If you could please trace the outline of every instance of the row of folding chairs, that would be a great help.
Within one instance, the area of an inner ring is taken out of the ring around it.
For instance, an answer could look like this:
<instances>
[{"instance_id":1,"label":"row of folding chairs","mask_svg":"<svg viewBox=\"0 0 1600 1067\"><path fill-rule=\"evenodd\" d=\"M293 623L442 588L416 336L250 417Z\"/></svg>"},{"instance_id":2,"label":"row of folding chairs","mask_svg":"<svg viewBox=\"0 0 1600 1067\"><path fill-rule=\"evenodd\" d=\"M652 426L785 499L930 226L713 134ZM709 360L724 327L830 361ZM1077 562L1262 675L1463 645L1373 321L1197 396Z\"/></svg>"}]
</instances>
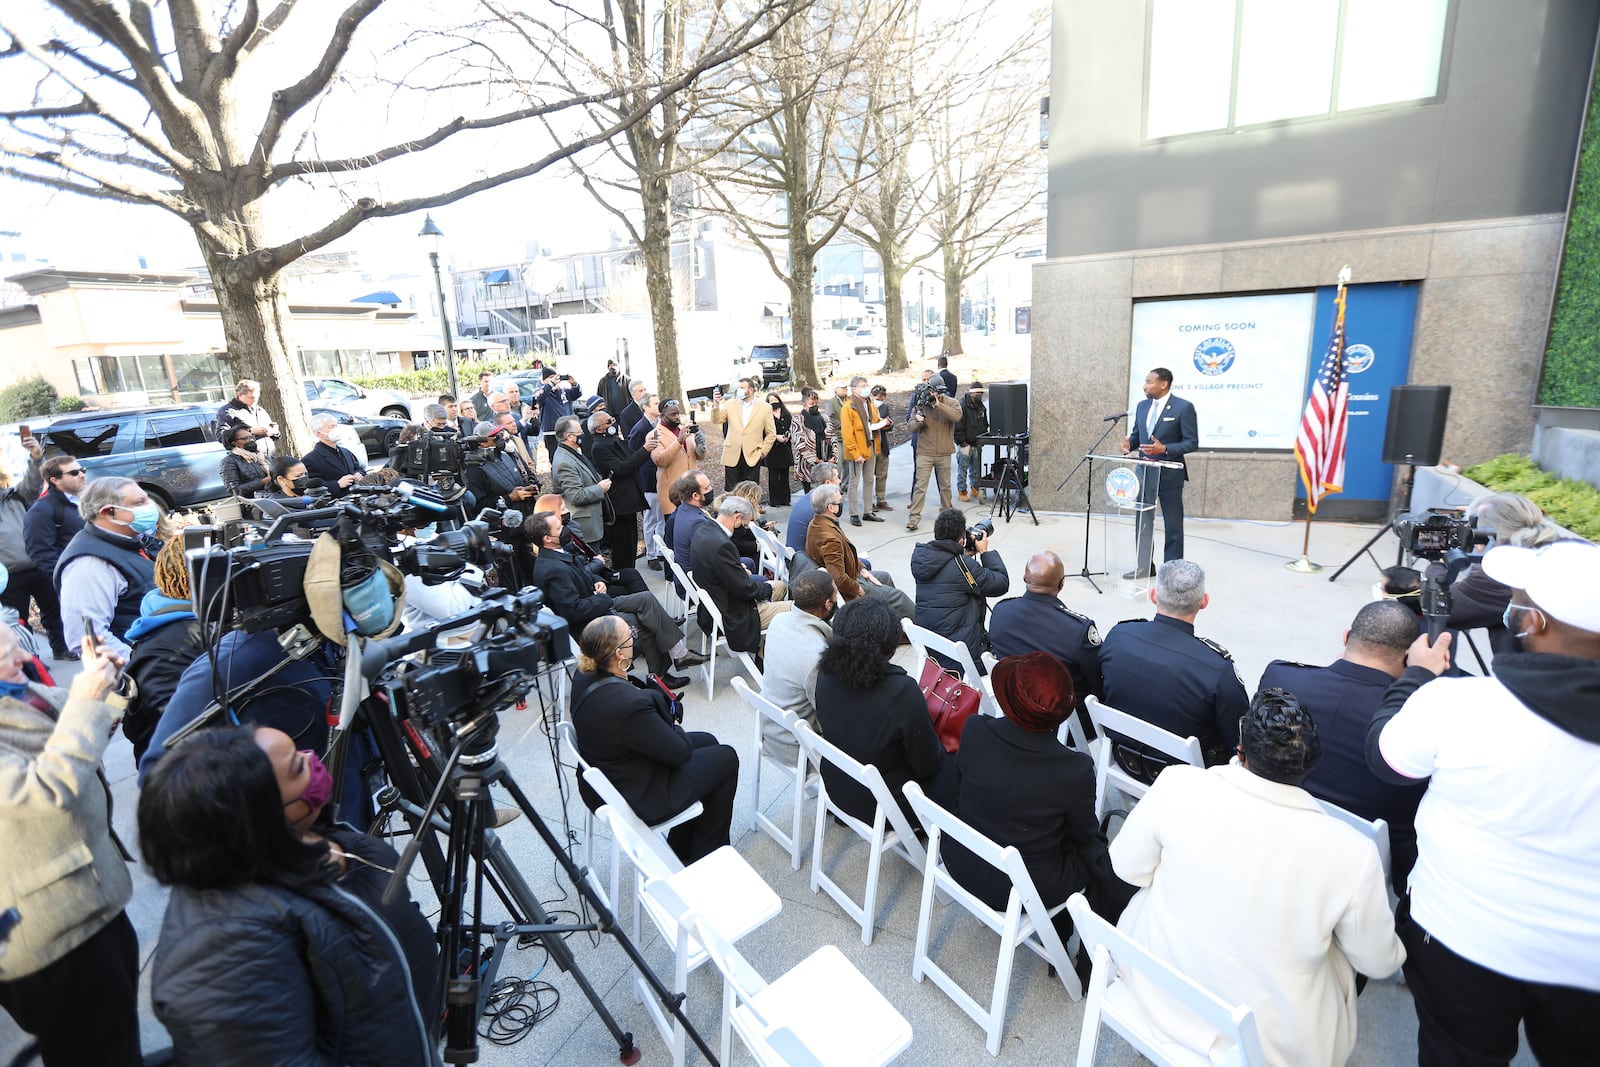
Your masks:
<instances>
[{"instance_id":1,"label":"row of folding chairs","mask_svg":"<svg viewBox=\"0 0 1600 1067\"><path fill-rule=\"evenodd\" d=\"M715 690L715 675L719 650L724 650L754 678L759 681L759 672L752 657L746 652L734 650L728 645L723 617L714 600L696 585L690 572L677 561L673 552L658 534L655 544L684 595L681 602L685 621L684 637L687 641L690 620L699 618L701 612L710 624L709 631L702 631L701 652L708 656L707 662L699 668L706 683L707 699L713 699ZM676 596L676 589L669 580L668 587Z\"/></svg>"}]
</instances>

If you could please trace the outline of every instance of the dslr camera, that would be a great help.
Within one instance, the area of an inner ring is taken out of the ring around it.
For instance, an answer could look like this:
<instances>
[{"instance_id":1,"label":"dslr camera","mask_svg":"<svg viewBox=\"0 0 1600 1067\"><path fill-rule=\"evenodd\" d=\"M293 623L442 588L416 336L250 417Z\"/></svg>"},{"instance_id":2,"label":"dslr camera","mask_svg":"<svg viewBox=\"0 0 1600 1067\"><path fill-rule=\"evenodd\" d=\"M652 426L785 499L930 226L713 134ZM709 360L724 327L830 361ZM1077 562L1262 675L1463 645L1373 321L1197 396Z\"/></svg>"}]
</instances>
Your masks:
<instances>
[{"instance_id":1,"label":"dslr camera","mask_svg":"<svg viewBox=\"0 0 1600 1067\"><path fill-rule=\"evenodd\" d=\"M976 553L978 542L986 539L994 533L994 525L992 519L984 519L969 527L966 533L965 544L965 550L969 553Z\"/></svg>"},{"instance_id":2,"label":"dslr camera","mask_svg":"<svg viewBox=\"0 0 1600 1067\"><path fill-rule=\"evenodd\" d=\"M1475 520L1467 520L1455 511L1433 509L1423 513L1413 513L1397 517L1394 523L1395 531L1410 557L1442 562L1454 551L1469 553L1473 549Z\"/></svg>"}]
</instances>

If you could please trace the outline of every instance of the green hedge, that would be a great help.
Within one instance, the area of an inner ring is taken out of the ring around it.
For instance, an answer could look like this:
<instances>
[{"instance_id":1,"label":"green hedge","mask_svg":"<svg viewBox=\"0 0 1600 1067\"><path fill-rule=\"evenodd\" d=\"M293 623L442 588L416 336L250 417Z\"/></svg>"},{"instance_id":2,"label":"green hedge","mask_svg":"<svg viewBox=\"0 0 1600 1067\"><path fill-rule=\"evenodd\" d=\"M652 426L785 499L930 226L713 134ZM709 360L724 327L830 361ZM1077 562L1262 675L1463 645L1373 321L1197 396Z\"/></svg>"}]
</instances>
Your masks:
<instances>
[{"instance_id":1,"label":"green hedge","mask_svg":"<svg viewBox=\"0 0 1600 1067\"><path fill-rule=\"evenodd\" d=\"M0 421L13 422L53 413L56 409L58 394L55 387L42 378L36 377L24 379L0 391Z\"/></svg>"},{"instance_id":2,"label":"green hedge","mask_svg":"<svg viewBox=\"0 0 1600 1067\"><path fill-rule=\"evenodd\" d=\"M1543 470L1529 457L1517 454L1506 454L1464 470L1465 476L1497 492L1514 492L1526 496L1541 507L1556 523L1592 541L1600 542L1600 490L1585 482L1572 479L1559 479Z\"/></svg>"},{"instance_id":3,"label":"green hedge","mask_svg":"<svg viewBox=\"0 0 1600 1067\"><path fill-rule=\"evenodd\" d=\"M395 390L411 396L439 395L449 390L448 371L442 367L396 374L352 376L348 380L364 388ZM475 391L478 374L487 369L497 375L531 367L531 359L518 359L457 362L457 383L463 397ZM555 367L554 360L545 362L546 366Z\"/></svg>"},{"instance_id":4,"label":"green hedge","mask_svg":"<svg viewBox=\"0 0 1600 1067\"><path fill-rule=\"evenodd\" d=\"M1577 184L1567 231L1563 260L1538 398L1540 405L1600 408L1600 82L1596 83L1577 168Z\"/></svg>"}]
</instances>

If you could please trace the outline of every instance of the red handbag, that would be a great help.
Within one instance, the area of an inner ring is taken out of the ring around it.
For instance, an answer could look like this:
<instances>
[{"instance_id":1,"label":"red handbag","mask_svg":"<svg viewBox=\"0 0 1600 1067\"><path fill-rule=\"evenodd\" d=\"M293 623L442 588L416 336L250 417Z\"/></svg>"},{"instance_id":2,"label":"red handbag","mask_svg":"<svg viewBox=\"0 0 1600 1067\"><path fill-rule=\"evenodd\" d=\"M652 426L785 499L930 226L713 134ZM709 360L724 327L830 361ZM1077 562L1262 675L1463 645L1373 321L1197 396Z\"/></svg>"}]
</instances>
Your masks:
<instances>
[{"instance_id":1,"label":"red handbag","mask_svg":"<svg viewBox=\"0 0 1600 1067\"><path fill-rule=\"evenodd\" d=\"M963 724L970 716L979 711L982 696L979 690L965 683L960 676L943 668L930 656L925 663L919 679L919 686L925 698L933 725L945 750L950 753L958 752Z\"/></svg>"}]
</instances>

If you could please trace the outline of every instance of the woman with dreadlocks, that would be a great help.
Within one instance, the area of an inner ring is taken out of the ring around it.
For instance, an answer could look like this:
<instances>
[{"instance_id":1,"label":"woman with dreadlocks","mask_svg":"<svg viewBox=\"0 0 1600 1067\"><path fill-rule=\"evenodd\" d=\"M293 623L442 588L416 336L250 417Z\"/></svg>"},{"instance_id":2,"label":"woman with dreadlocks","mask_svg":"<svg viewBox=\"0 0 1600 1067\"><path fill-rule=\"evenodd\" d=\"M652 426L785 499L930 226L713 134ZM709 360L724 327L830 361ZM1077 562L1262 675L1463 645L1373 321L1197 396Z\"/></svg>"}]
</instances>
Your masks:
<instances>
[{"instance_id":1,"label":"woman with dreadlocks","mask_svg":"<svg viewBox=\"0 0 1600 1067\"><path fill-rule=\"evenodd\" d=\"M1124 933L1223 1000L1252 1007L1268 1062L1295 1067L1336 1067L1347 1062L1357 1038L1356 974L1382 978L1397 970L1405 955L1388 905L1386 880L1374 841L1327 813L1300 785L1322 752L1315 723L1300 701L1280 688L1259 691L1240 723L1238 755L1231 764L1204 769L1181 765L1165 768L1109 847L1116 875L1140 888L1117 923ZM1126 983L1153 1033L1206 1055L1214 1038L1201 1023L1132 974Z\"/></svg>"},{"instance_id":2,"label":"woman with dreadlocks","mask_svg":"<svg viewBox=\"0 0 1600 1067\"><path fill-rule=\"evenodd\" d=\"M161 713L186 668L205 650L206 644L190 598L189 579L184 552L183 535L181 531L169 539L156 557L154 571L155 587L143 597L139 616L124 636L133 650L126 670L138 688L122 721L122 731L133 746L136 761L142 758Z\"/></svg>"}]
</instances>

